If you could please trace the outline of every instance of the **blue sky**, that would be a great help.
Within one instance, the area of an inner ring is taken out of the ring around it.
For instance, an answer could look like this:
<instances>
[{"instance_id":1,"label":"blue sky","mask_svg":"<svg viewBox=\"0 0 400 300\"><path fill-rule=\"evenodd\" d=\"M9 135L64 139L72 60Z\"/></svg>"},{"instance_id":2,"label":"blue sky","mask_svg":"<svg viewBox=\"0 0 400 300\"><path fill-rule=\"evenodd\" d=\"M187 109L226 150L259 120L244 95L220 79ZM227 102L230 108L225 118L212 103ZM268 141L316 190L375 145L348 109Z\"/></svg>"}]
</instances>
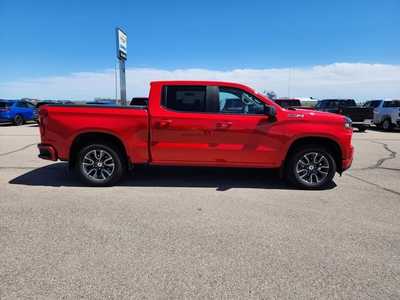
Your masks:
<instances>
[{"instance_id":1,"label":"blue sky","mask_svg":"<svg viewBox=\"0 0 400 300\"><path fill-rule=\"evenodd\" d=\"M291 68L300 68L331 64L337 62L399 65L400 61L400 0L310 1L230 1L226 0L180 1L110 1L0 0L0 83L25 79L64 75L79 72L100 72L115 67L115 26L121 25L128 34L128 68L153 68L167 70L198 68L212 70Z\"/></svg>"}]
</instances>

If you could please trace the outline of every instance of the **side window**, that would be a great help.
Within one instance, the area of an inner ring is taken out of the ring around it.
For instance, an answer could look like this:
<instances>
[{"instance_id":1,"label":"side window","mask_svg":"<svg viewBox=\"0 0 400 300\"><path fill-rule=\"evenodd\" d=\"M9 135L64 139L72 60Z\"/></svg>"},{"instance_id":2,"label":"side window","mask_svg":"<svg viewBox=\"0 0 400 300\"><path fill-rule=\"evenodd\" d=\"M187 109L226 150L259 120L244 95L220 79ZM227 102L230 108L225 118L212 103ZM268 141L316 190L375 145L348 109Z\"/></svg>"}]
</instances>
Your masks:
<instances>
[{"instance_id":1,"label":"side window","mask_svg":"<svg viewBox=\"0 0 400 300\"><path fill-rule=\"evenodd\" d=\"M164 89L162 105L170 109L178 111L191 112L205 112L206 92L206 86L166 86Z\"/></svg>"},{"instance_id":2,"label":"side window","mask_svg":"<svg viewBox=\"0 0 400 300\"><path fill-rule=\"evenodd\" d=\"M357 106L356 102L353 100L345 100L343 106L348 107Z\"/></svg>"},{"instance_id":3,"label":"side window","mask_svg":"<svg viewBox=\"0 0 400 300\"><path fill-rule=\"evenodd\" d=\"M393 107L399 108L400 106L400 100L394 100L393 103Z\"/></svg>"},{"instance_id":4,"label":"side window","mask_svg":"<svg viewBox=\"0 0 400 300\"><path fill-rule=\"evenodd\" d=\"M331 108L337 108L339 105L339 101L335 100L331 100L333 101L328 101L328 106L326 107Z\"/></svg>"},{"instance_id":5,"label":"side window","mask_svg":"<svg viewBox=\"0 0 400 300\"><path fill-rule=\"evenodd\" d=\"M16 105L16 107L23 108L27 108L28 107L25 102L17 102Z\"/></svg>"},{"instance_id":6,"label":"side window","mask_svg":"<svg viewBox=\"0 0 400 300\"><path fill-rule=\"evenodd\" d=\"M254 96L247 93L239 89L226 87L219 87L219 113L236 114L264 114L264 104Z\"/></svg>"},{"instance_id":7,"label":"side window","mask_svg":"<svg viewBox=\"0 0 400 300\"><path fill-rule=\"evenodd\" d=\"M386 101L383 103L383 107L391 107L392 105L392 101Z\"/></svg>"}]
</instances>

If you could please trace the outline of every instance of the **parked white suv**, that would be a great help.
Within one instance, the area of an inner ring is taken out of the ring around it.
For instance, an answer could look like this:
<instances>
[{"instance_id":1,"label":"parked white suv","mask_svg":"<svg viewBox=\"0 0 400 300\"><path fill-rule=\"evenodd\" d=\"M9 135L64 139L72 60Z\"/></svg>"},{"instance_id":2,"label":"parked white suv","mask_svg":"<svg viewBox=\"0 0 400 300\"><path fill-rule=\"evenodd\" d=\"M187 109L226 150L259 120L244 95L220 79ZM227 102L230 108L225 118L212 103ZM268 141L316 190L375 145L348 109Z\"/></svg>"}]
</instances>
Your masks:
<instances>
[{"instance_id":1,"label":"parked white suv","mask_svg":"<svg viewBox=\"0 0 400 300\"><path fill-rule=\"evenodd\" d=\"M393 129L393 127L400 127L400 100L373 100L365 102L364 107L370 107L374 108L374 122L376 126L383 129L387 131Z\"/></svg>"}]
</instances>

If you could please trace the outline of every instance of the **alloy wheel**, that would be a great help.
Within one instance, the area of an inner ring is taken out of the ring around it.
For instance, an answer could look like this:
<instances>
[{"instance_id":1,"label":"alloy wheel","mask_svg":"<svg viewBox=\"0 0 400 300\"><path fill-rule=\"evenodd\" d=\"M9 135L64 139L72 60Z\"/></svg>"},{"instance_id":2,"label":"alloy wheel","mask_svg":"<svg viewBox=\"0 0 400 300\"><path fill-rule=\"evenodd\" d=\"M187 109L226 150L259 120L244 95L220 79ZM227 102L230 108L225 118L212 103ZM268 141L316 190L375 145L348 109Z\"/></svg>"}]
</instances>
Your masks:
<instances>
[{"instance_id":1,"label":"alloy wheel","mask_svg":"<svg viewBox=\"0 0 400 300\"><path fill-rule=\"evenodd\" d=\"M390 121L386 119L383 123L383 129L385 130L389 130L390 128Z\"/></svg>"},{"instance_id":2,"label":"alloy wheel","mask_svg":"<svg viewBox=\"0 0 400 300\"><path fill-rule=\"evenodd\" d=\"M110 178L113 174L115 170L115 163L112 155L108 152L102 149L95 149L86 153L82 161L82 169L86 176L95 181L101 182L106 180Z\"/></svg>"},{"instance_id":3,"label":"alloy wheel","mask_svg":"<svg viewBox=\"0 0 400 300\"><path fill-rule=\"evenodd\" d=\"M308 185L318 185L327 178L330 170L330 166L328 158L322 153L318 152L307 152L297 161L296 166L296 173L300 181Z\"/></svg>"},{"instance_id":4,"label":"alloy wheel","mask_svg":"<svg viewBox=\"0 0 400 300\"><path fill-rule=\"evenodd\" d=\"M23 124L23 119L20 115L16 115L18 116L15 116L15 123L18 127L19 126Z\"/></svg>"}]
</instances>

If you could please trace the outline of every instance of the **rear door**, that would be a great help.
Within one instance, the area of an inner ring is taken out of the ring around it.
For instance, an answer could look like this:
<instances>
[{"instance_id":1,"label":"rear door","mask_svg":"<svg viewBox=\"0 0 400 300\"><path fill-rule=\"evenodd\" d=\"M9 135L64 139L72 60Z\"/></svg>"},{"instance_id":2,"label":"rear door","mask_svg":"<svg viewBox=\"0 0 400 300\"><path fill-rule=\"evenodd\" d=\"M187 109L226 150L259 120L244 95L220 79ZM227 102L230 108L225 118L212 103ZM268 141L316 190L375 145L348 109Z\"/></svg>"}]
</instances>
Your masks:
<instances>
[{"instance_id":1,"label":"rear door","mask_svg":"<svg viewBox=\"0 0 400 300\"><path fill-rule=\"evenodd\" d=\"M391 101L388 100L383 102L382 109L380 111L380 118L381 122L385 121L383 120L391 116L392 108L392 101Z\"/></svg>"},{"instance_id":2,"label":"rear door","mask_svg":"<svg viewBox=\"0 0 400 300\"><path fill-rule=\"evenodd\" d=\"M400 118L400 100L392 100L390 105L389 112L391 119L392 123L397 125L397 122Z\"/></svg>"},{"instance_id":3,"label":"rear door","mask_svg":"<svg viewBox=\"0 0 400 300\"><path fill-rule=\"evenodd\" d=\"M206 111L207 107L207 93L208 87L204 85L170 85L161 87L161 90L150 99L161 96L160 102L156 101L150 101L151 121L151 155L153 163L164 164L171 164L175 163L182 164L197 164L210 163L214 162L214 157L210 145L213 140L211 134L214 124L209 115Z\"/></svg>"}]
</instances>

